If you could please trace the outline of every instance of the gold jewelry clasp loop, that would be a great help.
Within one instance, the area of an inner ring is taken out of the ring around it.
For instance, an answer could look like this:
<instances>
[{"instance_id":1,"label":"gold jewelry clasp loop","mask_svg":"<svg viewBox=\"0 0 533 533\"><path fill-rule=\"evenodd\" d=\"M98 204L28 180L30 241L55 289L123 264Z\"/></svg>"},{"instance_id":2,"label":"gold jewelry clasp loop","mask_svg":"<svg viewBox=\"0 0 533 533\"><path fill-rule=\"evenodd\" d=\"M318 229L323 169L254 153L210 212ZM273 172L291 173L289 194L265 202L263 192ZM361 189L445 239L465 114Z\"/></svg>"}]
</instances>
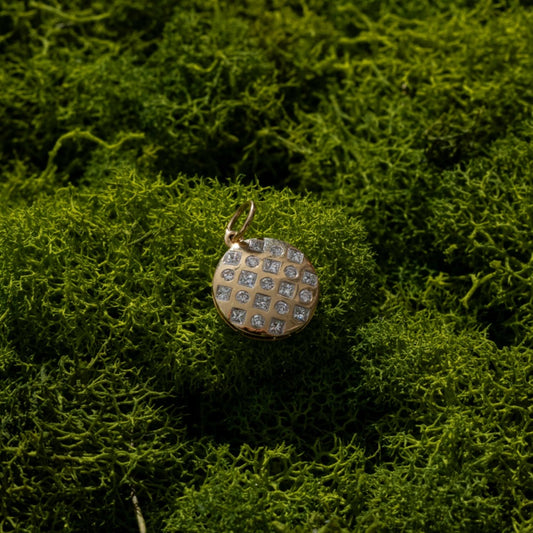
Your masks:
<instances>
[{"instance_id":1,"label":"gold jewelry clasp loop","mask_svg":"<svg viewBox=\"0 0 533 533\"><path fill-rule=\"evenodd\" d=\"M241 241L245 232L251 223L255 214L255 204L252 200L248 200L239 207L228 223L225 232L225 242L228 247L230 247L235 243ZM232 228L240 216L248 207L249 211L245 221L241 228L237 232Z\"/></svg>"}]
</instances>

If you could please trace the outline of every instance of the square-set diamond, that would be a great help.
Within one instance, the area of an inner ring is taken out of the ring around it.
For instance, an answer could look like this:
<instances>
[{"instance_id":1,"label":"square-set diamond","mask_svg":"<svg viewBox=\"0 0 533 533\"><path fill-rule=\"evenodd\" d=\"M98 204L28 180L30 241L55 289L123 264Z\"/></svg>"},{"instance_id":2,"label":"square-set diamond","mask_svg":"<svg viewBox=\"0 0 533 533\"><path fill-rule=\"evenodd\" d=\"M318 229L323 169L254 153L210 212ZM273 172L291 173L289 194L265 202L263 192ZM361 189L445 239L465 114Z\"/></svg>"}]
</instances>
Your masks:
<instances>
[{"instance_id":1,"label":"square-set diamond","mask_svg":"<svg viewBox=\"0 0 533 533\"><path fill-rule=\"evenodd\" d=\"M232 250L228 250L224 256L223 261L226 264L231 265L235 265L235 266L239 264L241 259L242 253L238 251Z\"/></svg>"},{"instance_id":2,"label":"square-set diamond","mask_svg":"<svg viewBox=\"0 0 533 533\"><path fill-rule=\"evenodd\" d=\"M272 297L259 293L255 295L254 303L254 307L265 311L268 311L270 306L271 298Z\"/></svg>"},{"instance_id":3,"label":"square-set diamond","mask_svg":"<svg viewBox=\"0 0 533 533\"><path fill-rule=\"evenodd\" d=\"M227 286L219 285L217 287L215 296L217 300L224 301L229 301L231 296L232 288Z\"/></svg>"},{"instance_id":4,"label":"square-set diamond","mask_svg":"<svg viewBox=\"0 0 533 533\"><path fill-rule=\"evenodd\" d=\"M281 281L279 285L278 293L288 298L292 298L294 294L295 288L295 287L294 283L289 282L285 281Z\"/></svg>"},{"instance_id":5,"label":"square-set diamond","mask_svg":"<svg viewBox=\"0 0 533 533\"><path fill-rule=\"evenodd\" d=\"M241 285L251 288L253 288L255 284L257 278L257 274L253 272L245 270L243 270L240 274L238 282Z\"/></svg>"},{"instance_id":6,"label":"square-set diamond","mask_svg":"<svg viewBox=\"0 0 533 533\"><path fill-rule=\"evenodd\" d=\"M273 335L282 335L284 331L285 325L285 321L276 318L272 318L272 319L269 326L269 333Z\"/></svg>"},{"instance_id":7,"label":"square-set diamond","mask_svg":"<svg viewBox=\"0 0 533 533\"><path fill-rule=\"evenodd\" d=\"M269 249L271 255L279 257L283 255L284 253L284 249L282 246L278 245L274 245Z\"/></svg>"},{"instance_id":8,"label":"square-set diamond","mask_svg":"<svg viewBox=\"0 0 533 533\"><path fill-rule=\"evenodd\" d=\"M312 272L308 271L304 271L302 278L302 282L306 284L310 285L314 287L317 286L318 280L317 275Z\"/></svg>"},{"instance_id":9,"label":"square-set diamond","mask_svg":"<svg viewBox=\"0 0 533 533\"><path fill-rule=\"evenodd\" d=\"M282 262L280 261L268 258L265 258L263 262L263 271L275 274L279 274L278 273L282 264Z\"/></svg>"},{"instance_id":10,"label":"square-set diamond","mask_svg":"<svg viewBox=\"0 0 533 533\"><path fill-rule=\"evenodd\" d=\"M232 308L231 311L230 316L230 320L231 322L239 325L243 325L245 323L246 315L246 311L242 309L236 308Z\"/></svg>"},{"instance_id":11,"label":"square-set diamond","mask_svg":"<svg viewBox=\"0 0 533 533\"><path fill-rule=\"evenodd\" d=\"M251 239L246 242L248 242L249 250L255 252L263 252L264 246L264 241L260 239Z\"/></svg>"},{"instance_id":12,"label":"square-set diamond","mask_svg":"<svg viewBox=\"0 0 533 533\"><path fill-rule=\"evenodd\" d=\"M309 316L309 309L298 305L295 305L293 315L296 320L303 322L307 321L307 320Z\"/></svg>"},{"instance_id":13,"label":"square-set diamond","mask_svg":"<svg viewBox=\"0 0 533 533\"><path fill-rule=\"evenodd\" d=\"M294 262L300 264L303 262L304 258L304 254L300 251L294 248L289 248L287 252L287 257L289 261Z\"/></svg>"}]
</instances>

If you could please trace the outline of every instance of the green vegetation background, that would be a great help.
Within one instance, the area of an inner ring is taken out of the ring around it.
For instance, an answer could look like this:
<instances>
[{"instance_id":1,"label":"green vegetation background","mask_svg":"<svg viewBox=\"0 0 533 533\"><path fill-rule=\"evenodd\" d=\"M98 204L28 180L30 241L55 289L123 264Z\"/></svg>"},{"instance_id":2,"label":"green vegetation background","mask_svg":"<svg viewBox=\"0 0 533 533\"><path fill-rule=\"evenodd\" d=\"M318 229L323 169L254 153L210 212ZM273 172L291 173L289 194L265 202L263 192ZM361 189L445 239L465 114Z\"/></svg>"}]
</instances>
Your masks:
<instances>
[{"instance_id":1,"label":"green vegetation background","mask_svg":"<svg viewBox=\"0 0 533 533\"><path fill-rule=\"evenodd\" d=\"M533 531L533 375L533 11L529 2L507 1L192 0L147 2L142 0L0 1L0 466L0 531L136 531L137 525L130 491L135 490L149 532L322 532L369 531L516 532ZM321 304L307 333L281 343L264 345L240 337L221 324L211 303L210 278L223 249L223 228L239 202L250 197L259 203L253 233L280 237L302 248L318 268L322 284Z\"/></svg>"}]
</instances>

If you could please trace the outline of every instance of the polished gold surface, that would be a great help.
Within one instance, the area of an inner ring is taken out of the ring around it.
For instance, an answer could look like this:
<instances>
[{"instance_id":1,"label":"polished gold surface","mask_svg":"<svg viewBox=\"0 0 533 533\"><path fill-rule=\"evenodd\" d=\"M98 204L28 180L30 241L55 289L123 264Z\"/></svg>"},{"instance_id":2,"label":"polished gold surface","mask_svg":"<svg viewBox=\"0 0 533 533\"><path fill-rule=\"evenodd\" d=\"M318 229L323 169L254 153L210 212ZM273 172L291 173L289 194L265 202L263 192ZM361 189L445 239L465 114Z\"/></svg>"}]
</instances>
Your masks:
<instances>
[{"instance_id":1,"label":"polished gold surface","mask_svg":"<svg viewBox=\"0 0 533 533\"><path fill-rule=\"evenodd\" d=\"M217 266L213 280L213 296L216 308L229 326L251 337L268 340L272 340L284 338L303 329L310 321L317 306L319 294L319 285L316 273L312 265L301 251L287 243L276 239L264 238L233 242ZM232 225L248 204L244 204L227 227L232 231Z\"/></svg>"}]
</instances>

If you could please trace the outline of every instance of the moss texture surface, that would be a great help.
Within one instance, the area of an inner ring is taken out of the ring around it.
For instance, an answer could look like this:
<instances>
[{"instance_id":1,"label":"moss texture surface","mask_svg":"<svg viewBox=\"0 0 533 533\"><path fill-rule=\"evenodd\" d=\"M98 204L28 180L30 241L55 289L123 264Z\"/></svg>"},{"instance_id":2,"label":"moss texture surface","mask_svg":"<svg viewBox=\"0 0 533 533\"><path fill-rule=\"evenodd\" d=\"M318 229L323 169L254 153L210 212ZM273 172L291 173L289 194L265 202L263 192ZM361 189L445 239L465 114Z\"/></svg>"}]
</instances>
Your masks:
<instances>
[{"instance_id":1,"label":"moss texture surface","mask_svg":"<svg viewBox=\"0 0 533 533\"><path fill-rule=\"evenodd\" d=\"M522 532L533 530L533 10L528 2L259 0L236 2L201 0L20 1L0 2L0 282L0 531L136 531L134 491L149 532L349 532L353 531ZM272 345L241 338L219 320L211 300L210 278L224 249L223 228L239 203L251 197L259 206L250 234L279 237L301 248L317 267L323 294L311 327L299 336Z\"/></svg>"}]
</instances>

